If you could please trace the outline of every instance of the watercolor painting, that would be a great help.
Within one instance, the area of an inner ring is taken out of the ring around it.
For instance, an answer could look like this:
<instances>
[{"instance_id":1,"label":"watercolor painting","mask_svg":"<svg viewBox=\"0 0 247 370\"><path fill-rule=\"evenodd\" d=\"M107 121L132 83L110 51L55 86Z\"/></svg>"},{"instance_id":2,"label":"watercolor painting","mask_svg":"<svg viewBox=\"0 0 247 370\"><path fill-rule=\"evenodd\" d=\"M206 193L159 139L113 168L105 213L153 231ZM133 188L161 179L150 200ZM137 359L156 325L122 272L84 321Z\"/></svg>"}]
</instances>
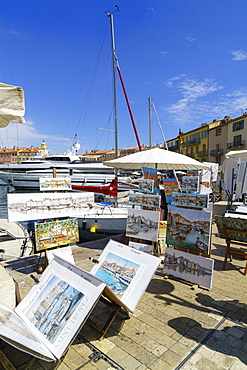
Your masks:
<instances>
[{"instance_id":1,"label":"watercolor painting","mask_svg":"<svg viewBox=\"0 0 247 370\"><path fill-rule=\"evenodd\" d=\"M212 285L212 281L214 264L214 260L209 258L204 257L195 255L170 248L166 248L164 259L164 267L163 269L164 273L169 274L204 287L211 289Z\"/></svg>"},{"instance_id":2,"label":"watercolor painting","mask_svg":"<svg viewBox=\"0 0 247 370\"><path fill-rule=\"evenodd\" d=\"M70 177L66 178L53 178L41 177L43 178L39 178L40 187L40 191L56 191L61 190L65 191L73 189L72 188L71 182L71 178Z\"/></svg>"},{"instance_id":3,"label":"watercolor painting","mask_svg":"<svg viewBox=\"0 0 247 370\"><path fill-rule=\"evenodd\" d=\"M84 296L84 294L66 282L53 275L41 295L35 300L26 313L26 316L29 320L46 338L50 343L54 343L57 337L61 332L65 326L69 317L71 317L77 305Z\"/></svg>"},{"instance_id":4,"label":"watercolor painting","mask_svg":"<svg viewBox=\"0 0 247 370\"><path fill-rule=\"evenodd\" d=\"M139 250L143 252L146 252L150 254L152 253L153 248L152 244L147 244L141 243L130 241L129 242L129 246L132 248Z\"/></svg>"},{"instance_id":5,"label":"watercolor painting","mask_svg":"<svg viewBox=\"0 0 247 370\"><path fill-rule=\"evenodd\" d=\"M139 190L140 192L149 193L153 193L154 189L154 180L150 179L140 179L139 182Z\"/></svg>"},{"instance_id":6,"label":"watercolor painting","mask_svg":"<svg viewBox=\"0 0 247 370\"><path fill-rule=\"evenodd\" d=\"M132 261L110 252L109 252L104 259L101 264L95 275L96 276L104 281L108 285L111 290L115 294L119 297L123 295L131 283L140 266L140 265Z\"/></svg>"},{"instance_id":7,"label":"watercolor painting","mask_svg":"<svg viewBox=\"0 0 247 370\"><path fill-rule=\"evenodd\" d=\"M159 195L134 193L130 193L129 196L129 204L134 205L143 206L149 208L156 208L160 207L161 196Z\"/></svg>"},{"instance_id":8,"label":"watercolor painting","mask_svg":"<svg viewBox=\"0 0 247 370\"><path fill-rule=\"evenodd\" d=\"M50 222L40 223L35 223L35 233L36 251L39 251L64 245L77 242L79 239L78 218L73 218L71 219Z\"/></svg>"},{"instance_id":9,"label":"watercolor painting","mask_svg":"<svg viewBox=\"0 0 247 370\"><path fill-rule=\"evenodd\" d=\"M128 209L127 223L126 228L126 236L133 237L139 239L154 241L158 240L159 221L160 213L157 211L139 210L135 209Z\"/></svg>"},{"instance_id":10,"label":"watercolor painting","mask_svg":"<svg viewBox=\"0 0 247 370\"><path fill-rule=\"evenodd\" d=\"M185 207L202 208L206 209L208 206L209 198L208 194L204 194L196 193L198 194L186 193L173 193L172 198L172 205L175 206Z\"/></svg>"},{"instance_id":11,"label":"watercolor painting","mask_svg":"<svg viewBox=\"0 0 247 370\"><path fill-rule=\"evenodd\" d=\"M178 192L179 188L177 180L174 178L163 179L164 190L165 188L166 201L167 203L171 203L172 201L172 195L174 192Z\"/></svg>"},{"instance_id":12,"label":"watercolor painting","mask_svg":"<svg viewBox=\"0 0 247 370\"><path fill-rule=\"evenodd\" d=\"M198 192L199 190L199 176L183 176L182 179L182 190L183 192L187 191L192 192Z\"/></svg>"},{"instance_id":13,"label":"watercolor painting","mask_svg":"<svg viewBox=\"0 0 247 370\"><path fill-rule=\"evenodd\" d=\"M168 245L172 245L199 253L202 253L208 255L210 251L211 235L211 227L212 213L207 211L197 210L185 208L176 207L172 206L168 206L167 224L167 228L166 241Z\"/></svg>"}]
</instances>

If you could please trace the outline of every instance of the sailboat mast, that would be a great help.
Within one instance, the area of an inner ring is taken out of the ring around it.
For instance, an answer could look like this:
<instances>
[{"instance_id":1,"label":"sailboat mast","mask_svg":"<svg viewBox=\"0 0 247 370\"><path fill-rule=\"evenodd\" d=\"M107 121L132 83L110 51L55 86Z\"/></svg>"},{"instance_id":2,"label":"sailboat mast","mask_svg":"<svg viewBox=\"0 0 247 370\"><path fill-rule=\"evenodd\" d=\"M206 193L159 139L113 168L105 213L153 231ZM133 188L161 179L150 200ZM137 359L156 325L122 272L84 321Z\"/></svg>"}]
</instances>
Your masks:
<instances>
[{"instance_id":1,"label":"sailboat mast","mask_svg":"<svg viewBox=\"0 0 247 370\"><path fill-rule=\"evenodd\" d=\"M149 102L149 146L151 150L152 147L152 112L153 102L151 97L148 98Z\"/></svg>"},{"instance_id":2,"label":"sailboat mast","mask_svg":"<svg viewBox=\"0 0 247 370\"><path fill-rule=\"evenodd\" d=\"M113 13L107 15L110 17L111 36L112 48L112 53L113 73L113 84L114 104L114 116L115 134L115 158L118 158L118 120L117 101L117 96L116 79L117 59L115 48L114 26L113 19Z\"/></svg>"}]
</instances>

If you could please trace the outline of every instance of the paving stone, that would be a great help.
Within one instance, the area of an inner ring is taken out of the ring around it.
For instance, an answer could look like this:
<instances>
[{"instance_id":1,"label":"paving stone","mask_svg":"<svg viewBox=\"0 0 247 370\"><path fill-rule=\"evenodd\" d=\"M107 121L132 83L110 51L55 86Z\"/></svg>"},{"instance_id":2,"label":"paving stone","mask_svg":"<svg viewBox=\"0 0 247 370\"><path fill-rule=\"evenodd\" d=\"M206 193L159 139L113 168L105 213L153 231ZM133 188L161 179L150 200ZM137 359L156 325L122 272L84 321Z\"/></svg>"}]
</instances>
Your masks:
<instances>
[{"instance_id":1,"label":"paving stone","mask_svg":"<svg viewBox=\"0 0 247 370\"><path fill-rule=\"evenodd\" d=\"M210 360L206 358L203 357L197 361L195 365L196 365L198 369L203 370L215 370L216 366L215 362L213 362Z\"/></svg>"},{"instance_id":2,"label":"paving stone","mask_svg":"<svg viewBox=\"0 0 247 370\"><path fill-rule=\"evenodd\" d=\"M128 369L135 370L142 364L138 360L131 356L127 355L127 356L122 359L123 360L118 361L118 364L125 369L130 370Z\"/></svg>"},{"instance_id":3,"label":"paving stone","mask_svg":"<svg viewBox=\"0 0 247 370\"><path fill-rule=\"evenodd\" d=\"M243 337L244 333L244 331L240 329L235 327L232 327L228 329L227 332L228 333L239 339L241 339Z\"/></svg>"},{"instance_id":4,"label":"paving stone","mask_svg":"<svg viewBox=\"0 0 247 370\"><path fill-rule=\"evenodd\" d=\"M230 356L222 354L223 353L216 352L212 358L212 362L213 360L219 367L219 365L227 369L229 369L233 363L234 362L234 358Z\"/></svg>"},{"instance_id":5,"label":"paving stone","mask_svg":"<svg viewBox=\"0 0 247 370\"><path fill-rule=\"evenodd\" d=\"M166 362L159 358L159 359L156 360L150 367L151 370L172 370L174 367Z\"/></svg>"},{"instance_id":6,"label":"paving stone","mask_svg":"<svg viewBox=\"0 0 247 370\"><path fill-rule=\"evenodd\" d=\"M230 369L231 370L246 370L247 366L247 364L244 363L237 359L237 360L234 361Z\"/></svg>"},{"instance_id":7,"label":"paving stone","mask_svg":"<svg viewBox=\"0 0 247 370\"><path fill-rule=\"evenodd\" d=\"M155 355L148 351L144 349L142 351L138 353L135 357L142 363L147 366L150 367L157 358Z\"/></svg>"},{"instance_id":8,"label":"paving stone","mask_svg":"<svg viewBox=\"0 0 247 370\"><path fill-rule=\"evenodd\" d=\"M175 367L176 366L181 362L181 356L180 356L174 352L170 350L168 350L160 357L162 360Z\"/></svg>"}]
</instances>

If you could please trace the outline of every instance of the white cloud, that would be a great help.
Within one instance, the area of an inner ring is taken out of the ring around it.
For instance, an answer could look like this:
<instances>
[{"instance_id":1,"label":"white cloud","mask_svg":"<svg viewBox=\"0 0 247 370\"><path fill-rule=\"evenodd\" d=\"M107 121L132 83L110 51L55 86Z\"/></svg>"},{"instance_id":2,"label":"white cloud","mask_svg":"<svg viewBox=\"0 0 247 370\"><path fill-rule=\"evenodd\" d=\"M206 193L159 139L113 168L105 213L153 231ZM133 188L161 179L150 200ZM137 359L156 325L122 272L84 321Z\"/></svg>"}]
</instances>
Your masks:
<instances>
[{"instance_id":1,"label":"white cloud","mask_svg":"<svg viewBox=\"0 0 247 370\"><path fill-rule=\"evenodd\" d=\"M152 7L148 7L148 10L151 10L153 14L156 14L154 8Z\"/></svg>"},{"instance_id":2,"label":"white cloud","mask_svg":"<svg viewBox=\"0 0 247 370\"><path fill-rule=\"evenodd\" d=\"M169 88L173 86L174 82L175 81L179 80L185 77L185 74L181 74L179 75L174 77L169 79L169 80L163 82L164 85Z\"/></svg>"},{"instance_id":3,"label":"white cloud","mask_svg":"<svg viewBox=\"0 0 247 370\"><path fill-rule=\"evenodd\" d=\"M247 58L247 53L245 51L241 50L238 50L234 51L230 51L230 54L234 55L233 56L232 60L238 60L238 61L242 60L246 60Z\"/></svg>"},{"instance_id":4,"label":"white cloud","mask_svg":"<svg viewBox=\"0 0 247 370\"><path fill-rule=\"evenodd\" d=\"M43 140L47 143L47 147L51 153L55 153L58 149L55 147L59 147L61 143L63 143L64 153L69 147L71 143L71 139L66 138L59 136L43 134L38 132L34 126L34 123L30 120L26 119L27 123L25 124L10 123L6 128L2 128L0 132L0 147L6 147L11 148L15 146L20 147L28 147L32 146L36 147L40 147Z\"/></svg>"},{"instance_id":5,"label":"white cloud","mask_svg":"<svg viewBox=\"0 0 247 370\"><path fill-rule=\"evenodd\" d=\"M185 39L191 42L195 41L197 39L192 36L188 36L186 37L185 38Z\"/></svg>"},{"instance_id":6,"label":"white cloud","mask_svg":"<svg viewBox=\"0 0 247 370\"><path fill-rule=\"evenodd\" d=\"M165 51L162 51L159 53L163 56L164 56L169 52Z\"/></svg>"}]
</instances>

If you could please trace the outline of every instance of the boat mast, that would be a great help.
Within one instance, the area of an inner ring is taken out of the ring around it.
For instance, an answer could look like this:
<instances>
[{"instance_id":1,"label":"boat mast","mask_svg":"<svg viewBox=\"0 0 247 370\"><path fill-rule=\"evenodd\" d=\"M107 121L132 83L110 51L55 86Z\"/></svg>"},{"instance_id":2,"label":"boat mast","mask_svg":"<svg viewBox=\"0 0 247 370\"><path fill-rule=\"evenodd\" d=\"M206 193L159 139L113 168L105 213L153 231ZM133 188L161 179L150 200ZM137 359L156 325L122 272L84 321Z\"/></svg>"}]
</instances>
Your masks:
<instances>
[{"instance_id":1,"label":"boat mast","mask_svg":"<svg viewBox=\"0 0 247 370\"><path fill-rule=\"evenodd\" d=\"M152 147L152 112L153 102L151 97L148 98L149 102L149 146L151 150Z\"/></svg>"},{"instance_id":2,"label":"boat mast","mask_svg":"<svg viewBox=\"0 0 247 370\"><path fill-rule=\"evenodd\" d=\"M113 84L114 104L114 115L115 135L115 158L118 158L118 120L117 101L117 96L116 79L117 59L115 48L114 26L113 19L113 13L117 11L119 11L119 6L115 5L117 9L111 13L108 13L110 20L111 34L112 52L113 74Z\"/></svg>"}]
</instances>

